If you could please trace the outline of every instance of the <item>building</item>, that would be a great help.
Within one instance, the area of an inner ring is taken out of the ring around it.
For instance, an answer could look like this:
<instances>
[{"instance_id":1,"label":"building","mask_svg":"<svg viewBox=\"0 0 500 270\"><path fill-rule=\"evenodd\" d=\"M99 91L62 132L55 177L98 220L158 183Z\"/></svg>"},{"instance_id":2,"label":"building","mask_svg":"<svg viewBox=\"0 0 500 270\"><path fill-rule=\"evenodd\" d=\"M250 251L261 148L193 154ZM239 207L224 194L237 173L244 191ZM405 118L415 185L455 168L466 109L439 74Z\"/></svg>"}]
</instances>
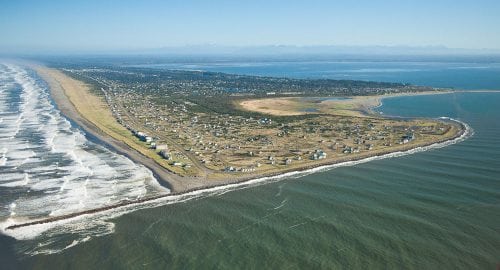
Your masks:
<instances>
[{"instance_id":1,"label":"building","mask_svg":"<svg viewBox=\"0 0 500 270\"><path fill-rule=\"evenodd\" d=\"M415 139L415 134L412 132L407 133L406 135L402 136L400 143L401 144L405 144Z\"/></svg>"},{"instance_id":2,"label":"building","mask_svg":"<svg viewBox=\"0 0 500 270\"><path fill-rule=\"evenodd\" d=\"M164 159L168 160L172 160L172 156L169 154L168 150L161 150L159 153L159 155L163 157Z\"/></svg>"},{"instance_id":3,"label":"building","mask_svg":"<svg viewBox=\"0 0 500 270\"><path fill-rule=\"evenodd\" d=\"M327 155L323 150L319 149L318 149L312 154L311 159L313 160L324 159L328 156Z\"/></svg>"}]
</instances>

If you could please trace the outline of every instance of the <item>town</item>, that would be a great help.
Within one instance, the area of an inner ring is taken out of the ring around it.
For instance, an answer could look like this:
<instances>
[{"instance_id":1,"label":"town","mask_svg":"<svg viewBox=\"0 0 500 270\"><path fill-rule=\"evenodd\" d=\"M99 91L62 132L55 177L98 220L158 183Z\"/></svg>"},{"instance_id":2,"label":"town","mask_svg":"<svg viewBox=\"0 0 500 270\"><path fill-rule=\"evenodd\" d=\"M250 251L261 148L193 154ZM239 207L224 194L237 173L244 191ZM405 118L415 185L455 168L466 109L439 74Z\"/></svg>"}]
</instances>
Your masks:
<instances>
[{"instance_id":1,"label":"town","mask_svg":"<svg viewBox=\"0 0 500 270\"><path fill-rule=\"evenodd\" d=\"M94 93L101 95L109 106L116 120L128 130L142 146L163 159L162 165L168 170L183 176L202 177L219 177L223 175L247 175L281 171L352 159L358 156L368 156L432 142L456 131L456 127L447 122L425 119L394 119L371 115L360 117L343 116L331 114L311 114L299 116L277 117L240 110L234 106L234 101L257 96L303 96L307 93L315 96L334 95L367 95L411 91L425 91L429 88L397 84L324 80L320 82L313 81L305 83L299 80L270 78L209 73L205 78L199 72L177 71L148 71L132 68L87 68L67 69L66 73L91 85ZM305 85L312 85L312 89L304 89Z\"/></svg>"}]
</instances>

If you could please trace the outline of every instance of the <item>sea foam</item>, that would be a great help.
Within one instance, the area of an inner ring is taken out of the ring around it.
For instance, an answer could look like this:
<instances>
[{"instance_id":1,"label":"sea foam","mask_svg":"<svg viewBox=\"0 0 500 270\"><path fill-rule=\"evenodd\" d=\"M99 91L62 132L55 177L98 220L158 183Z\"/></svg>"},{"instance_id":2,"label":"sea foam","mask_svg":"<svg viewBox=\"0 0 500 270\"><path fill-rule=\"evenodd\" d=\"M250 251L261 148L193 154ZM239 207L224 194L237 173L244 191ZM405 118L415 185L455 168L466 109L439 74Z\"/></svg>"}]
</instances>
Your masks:
<instances>
[{"instance_id":1,"label":"sea foam","mask_svg":"<svg viewBox=\"0 0 500 270\"><path fill-rule=\"evenodd\" d=\"M47 85L30 70L18 65L0 65L0 151L0 195L6 204L0 208L0 222L2 227L29 220L71 213L118 203L124 200L133 200L151 195L166 194L169 190L159 185L149 169L88 140L83 132L63 117L52 102ZM78 226L75 240L64 247L69 248L81 242L88 241L93 233L82 233L88 225L67 225L73 229ZM109 232L113 226L99 221L90 227L97 231ZM40 230L34 229L28 235L45 244L47 234L37 234ZM66 229L57 228L53 235L58 235ZM43 245L49 250L58 243ZM36 249L29 254L34 254L41 251ZM17 235L13 235L19 239L28 239Z\"/></svg>"}]
</instances>

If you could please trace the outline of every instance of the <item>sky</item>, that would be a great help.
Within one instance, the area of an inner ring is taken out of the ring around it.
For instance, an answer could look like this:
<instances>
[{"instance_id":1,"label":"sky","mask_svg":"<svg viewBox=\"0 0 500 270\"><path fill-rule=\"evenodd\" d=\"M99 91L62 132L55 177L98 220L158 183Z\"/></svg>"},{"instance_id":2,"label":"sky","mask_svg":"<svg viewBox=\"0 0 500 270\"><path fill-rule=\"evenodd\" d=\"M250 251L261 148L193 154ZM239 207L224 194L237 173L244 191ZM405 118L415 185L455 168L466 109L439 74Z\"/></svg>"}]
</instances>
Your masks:
<instances>
[{"instance_id":1,"label":"sky","mask_svg":"<svg viewBox=\"0 0 500 270\"><path fill-rule=\"evenodd\" d=\"M311 46L318 45L379 46L444 46L452 48L483 49L500 49L500 1L496 0L339 0L285 0L250 0L208 0L204 1L188 0L119 0L54 1L0 0L0 51L69 51L130 50L192 45L246 46L281 45Z\"/></svg>"}]
</instances>

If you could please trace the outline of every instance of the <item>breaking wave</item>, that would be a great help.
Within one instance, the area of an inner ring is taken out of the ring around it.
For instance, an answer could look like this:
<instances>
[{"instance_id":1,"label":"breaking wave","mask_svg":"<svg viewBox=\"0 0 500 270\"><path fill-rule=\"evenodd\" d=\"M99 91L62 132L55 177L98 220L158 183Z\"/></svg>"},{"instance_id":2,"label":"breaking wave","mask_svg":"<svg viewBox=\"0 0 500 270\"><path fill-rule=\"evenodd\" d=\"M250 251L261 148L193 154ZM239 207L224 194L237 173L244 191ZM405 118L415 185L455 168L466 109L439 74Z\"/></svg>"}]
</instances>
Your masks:
<instances>
[{"instance_id":1,"label":"breaking wave","mask_svg":"<svg viewBox=\"0 0 500 270\"><path fill-rule=\"evenodd\" d=\"M2 229L7 224L17 224L29 220L61 215L113 204L128 200L134 200L153 195L168 193L169 190L160 186L149 169L88 140L83 132L69 122L53 104L46 84L32 71L17 65L0 64L0 195L1 199L0 220ZM44 235L32 235L28 238L40 241L29 254L48 253L60 244L53 240L62 232L75 232L68 248L97 235L102 231L108 232L112 229L109 224L91 223L84 226L67 224L64 230L59 228ZM26 238L13 235L19 239ZM85 233L85 229L93 229Z\"/></svg>"}]
</instances>

